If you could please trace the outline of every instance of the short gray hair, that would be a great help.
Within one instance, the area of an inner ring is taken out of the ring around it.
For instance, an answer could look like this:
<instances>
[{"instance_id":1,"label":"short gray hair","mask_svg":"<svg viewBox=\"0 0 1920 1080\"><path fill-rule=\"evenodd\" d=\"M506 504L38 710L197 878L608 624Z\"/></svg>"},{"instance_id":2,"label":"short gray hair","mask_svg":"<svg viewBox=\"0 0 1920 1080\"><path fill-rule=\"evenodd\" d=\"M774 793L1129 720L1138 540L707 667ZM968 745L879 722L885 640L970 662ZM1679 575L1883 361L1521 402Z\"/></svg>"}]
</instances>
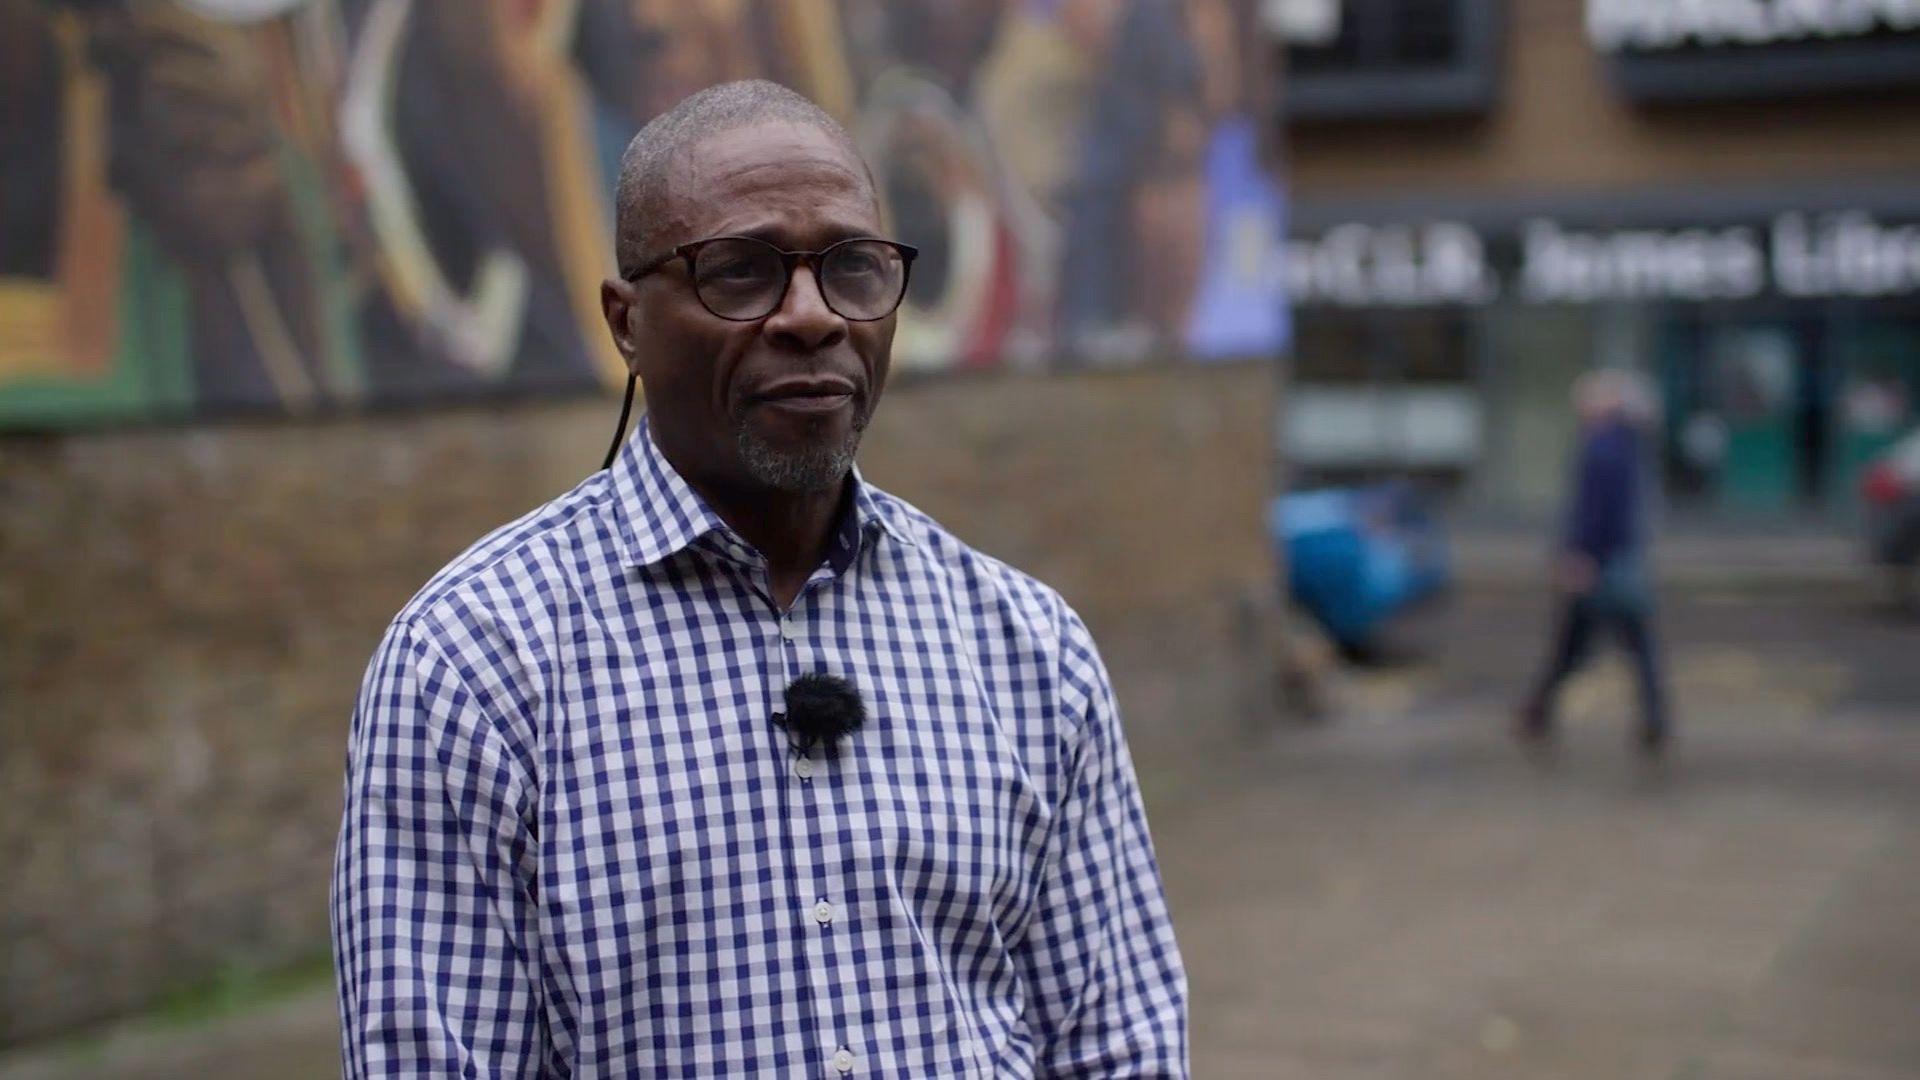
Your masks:
<instances>
[{"instance_id":1,"label":"short gray hair","mask_svg":"<svg viewBox=\"0 0 1920 1080\"><path fill-rule=\"evenodd\" d=\"M1639 426L1651 426L1659 417L1659 402L1656 394L1646 377L1638 371L1619 367L1601 367L1584 371L1574 382L1573 395L1577 411L1586 415L1611 417Z\"/></svg>"},{"instance_id":2,"label":"short gray hair","mask_svg":"<svg viewBox=\"0 0 1920 1080\"><path fill-rule=\"evenodd\" d=\"M646 124L634 137L623 154L617 188L615 254L619 272L624 276L656 257L654 226L667 197L670 171L675 161L702 140L728 131L770 121L814 126L840 141L857 160L862 160L855 144L842 125L812 101L785 86L761 79L726 82L695 92Z\"/></svg>"}]
</instances>

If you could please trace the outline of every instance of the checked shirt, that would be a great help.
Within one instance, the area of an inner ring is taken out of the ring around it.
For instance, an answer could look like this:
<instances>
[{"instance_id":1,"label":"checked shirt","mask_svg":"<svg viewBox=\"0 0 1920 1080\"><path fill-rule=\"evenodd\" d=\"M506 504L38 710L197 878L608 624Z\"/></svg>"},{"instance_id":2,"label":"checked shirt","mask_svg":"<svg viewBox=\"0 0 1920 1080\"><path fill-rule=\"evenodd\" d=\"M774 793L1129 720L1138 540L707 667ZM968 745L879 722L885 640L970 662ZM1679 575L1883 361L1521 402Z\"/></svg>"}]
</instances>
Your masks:
<instances>
[{"instance_id":1,"label":"checked shirt","mask_svg":"<svg viewBox=\"0 0 1920 1080\"><path fill-rule=\"evenodd\" d=\"M393 621L369 668L353 719L331 905L348 1077L1185 1077L1186 987L1139 796L1105 670L1083 623L1051 589L963 545L922 513L856 477L828 558L785 613L770 600L764 560L719 519L660 456L644 423L608 471L483 540L437 575ZM869 718L834 754L797 752L772 721L788 682L806 672L839 674L859 687Z\"/></svg>"}]
</instances>

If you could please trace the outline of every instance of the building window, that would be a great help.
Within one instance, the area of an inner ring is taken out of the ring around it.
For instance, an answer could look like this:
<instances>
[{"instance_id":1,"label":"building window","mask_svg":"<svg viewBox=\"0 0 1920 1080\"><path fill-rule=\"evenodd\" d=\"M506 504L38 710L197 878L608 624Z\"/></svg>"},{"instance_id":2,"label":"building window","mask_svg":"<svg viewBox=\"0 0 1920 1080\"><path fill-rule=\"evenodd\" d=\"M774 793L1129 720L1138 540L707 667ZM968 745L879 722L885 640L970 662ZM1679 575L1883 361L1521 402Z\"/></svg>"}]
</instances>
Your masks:
<instances>
[{"instance_id":1,"label":"building window","mask_svg":"<svg viewBox=\"0 0 1920 1080\"><path fill-rule=\"evenodd\" d=\"M1301 123L1484 113L1493 103L1498 82L1500 11L1498 0L1296 0L1296 6L1310 5L1327 13L1312 19L1277 20L1275 27L1286 47L1285 100L1289 118Z\"/></svg>"},{"instance_id":2,"label":"building window","mask_svg":"<svg viewBox=\"0 0 1920 1080\"><path fill-rule=\"evenodd\" d=\"M1303 312L1298 328L1292 380L1283 405L1284 451L1301 485L1362 482L1388 477L1414 478L1446 490L1464 480L1482 455L1485 423L1475 372L1472 310L1429 308L1388 311L1327 310Z\"/></svg>"},{"instance_id":3,"label":"building window","mask_svg":"<svg viewBox=\"0 0 1920 1080\"><path fill-rule=\"evenodd\" d=\"M1289 46L1288 56L1294 76L1372 70L1401 72L1444 68L1459 55L1461 36L1455 0L1348 0L1335 38L1322 44Z\"/></svg>"}]
</instances>

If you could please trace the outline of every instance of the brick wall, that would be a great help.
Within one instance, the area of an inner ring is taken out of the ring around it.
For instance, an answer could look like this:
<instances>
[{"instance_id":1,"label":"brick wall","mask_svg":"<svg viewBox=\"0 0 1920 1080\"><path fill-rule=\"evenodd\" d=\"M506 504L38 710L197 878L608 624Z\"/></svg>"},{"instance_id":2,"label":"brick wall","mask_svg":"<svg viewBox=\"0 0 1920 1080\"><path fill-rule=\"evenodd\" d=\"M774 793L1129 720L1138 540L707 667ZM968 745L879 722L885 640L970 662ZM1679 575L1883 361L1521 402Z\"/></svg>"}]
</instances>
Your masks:
<instances>
[{"instance_id":1,"label":"brick wall","mask_svg":"<svg viewBox=\"0 0 1920 1080\"><path fill-rule=\"evenodd\" d=\"M271 967L325 950L326 882L337 823L346 720L365 662L386 621L429 574L481 534L569 487L599 462L616 406L598 400L280 424L0 440L0 786L9 801L0 825L0 1046L125 1011L233 967ZM1195 732L1196 716L1218 729L1234 704L1234 657L1244 655L1235 603L1265 593L1270 575L1259 521L1267 489L1273 379L1263 364L1212 369L966 379L891 391L862 456L869 477L926 509L972 542L1058 585L1090 620L1114 669L1144 773Z\"/></svg>"}]
</instances>

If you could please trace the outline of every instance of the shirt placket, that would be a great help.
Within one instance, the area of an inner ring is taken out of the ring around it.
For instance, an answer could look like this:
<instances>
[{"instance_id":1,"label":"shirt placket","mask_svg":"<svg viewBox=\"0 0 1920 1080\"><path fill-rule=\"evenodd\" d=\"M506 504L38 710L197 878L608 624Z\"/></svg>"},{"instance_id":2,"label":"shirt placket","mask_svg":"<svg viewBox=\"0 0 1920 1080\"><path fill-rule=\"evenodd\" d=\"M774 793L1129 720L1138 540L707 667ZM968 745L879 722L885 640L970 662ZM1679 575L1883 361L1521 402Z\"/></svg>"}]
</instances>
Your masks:
<instances>
[{"instance_id":1,"label":"shirt placket","mask_svg":"<svg viewBox=\"0 0 1920 1080\"><path fill-rule=\"evenodd\" d=\"M800 909L791 914L800 923L807 981L814 1007L816 1060L825 1060L825 1077L859 1076L866 1048L859 1045L840 1000L845 992L839 961L850 953L851 913L843 883L834 879L835 868L845 865L837 850L838 799L842 790L839 773L844 764L817 745L804 753L789 745L787 753L787 833L792 839L793 878L799 890L794 899ZM830 586L832 575L823 569L810 580L788 611L776 617L773 643L779 654L779 692L801 675L819 670L820 650L817 645L820 592Z\"/></svg>"}]
</instances>

